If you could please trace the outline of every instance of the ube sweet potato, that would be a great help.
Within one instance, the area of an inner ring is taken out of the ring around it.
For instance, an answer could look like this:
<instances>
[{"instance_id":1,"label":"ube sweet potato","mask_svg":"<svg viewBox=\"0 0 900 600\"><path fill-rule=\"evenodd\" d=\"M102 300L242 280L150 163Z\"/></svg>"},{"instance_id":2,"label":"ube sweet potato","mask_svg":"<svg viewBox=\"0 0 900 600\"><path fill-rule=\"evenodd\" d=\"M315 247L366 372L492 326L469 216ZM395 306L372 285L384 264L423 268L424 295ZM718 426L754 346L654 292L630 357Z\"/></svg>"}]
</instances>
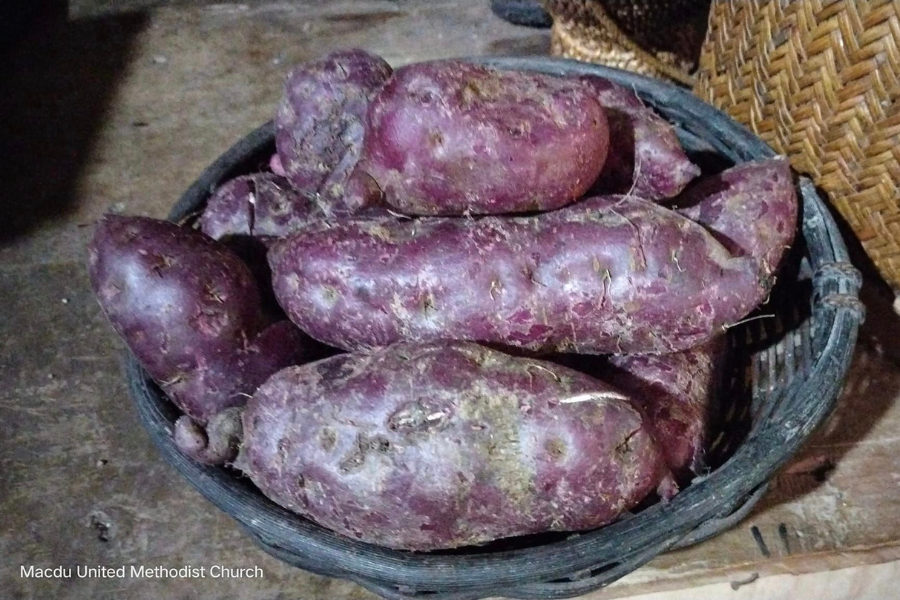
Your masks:
<instances>
[{"instance_id":1,"label":"ube sweet potato","mask_svg":"<svg viewBox=\"0 0 900 600\"><path fill-rule=\"evenodd\" d=\"M662 355L614 355L609 358L609 367L602 371L603 379L629 395L634 403L644 414L648 428L659 445L668 465L679 481L688 482L692 474L701 474L705 466L704 455L710 441L710 429L716 409L716 396L719 389L723 356L723 346L719 338L702 346L681 352Z\"/></svg>"},{"instance_id":2,"label":"ube sweet potato","mask_svg":"<svg viewBox=\"0 0 900 600\"><path fill-rule=\"evenodd\" d=\"M789 162L784 158L744 163L702 180L679 197L676 202L681 214L705 226L733 255L753 257L759 264L763 274L768 278L774 275L785 252L791 246L796 232L799 206Z\"/></svg>"},{"instance_id":3,"label":"ube sweet potato","mask_svg":"<svg viewBox=\"0 0 900 600\"><path fill-rule=\"evenodd\" d=\"M287 320L271 325L261 309L257 286L248 268L233 252L201 233L168 222L142 217L107 216L101 219L89 248L89 269L92 286L102 308L115 329L144 368L186 415L201 425L225 409L242 404L269 375L302 359L305 345L305 336Z\"/></svg>"},{"instance_id":4,"label":"ube sweet potato","mask_svg":"<svg viewBox=\"0 0 900 600\"><path fill-rule=\"evenodd\" d=\"M348 354L283 370L267 381L247 404L243 416L243 443L236 463L271 500L344 535L395 549L429 550L479 544L499 538L541 532L591 529L612 521L668 480L668 469L641 416L621 392L582 374L554 364L511 356L470 343L446 342L434 344L399 344L367 354Z\"/></svg>"},{"instance_id":5,"label":"ube sweet potato","mask_svg":"<svg viewBox=\"0 0 900 600\"><path fill-rule=\"evenodd\" d=\"M319 196L308 196L293 189L287 179L272 173L259 173L238 177L226 182L211 195L199 220L201 231L230 248L250 269L258 284L265 313L276 318L285 318L274 296L271 285L271 272L266 258L268 247L275 239L288 236L312 224L321 223L336 214ZM358 215L370 218L393 218L383 207L371 206L357 209Z\"/></svg>"},{"instance_id":6,"label":"ube sweet potato","mask_svg":"<svg viewBox=\"0 0 900 600\"><path fill-rule=\"evenodd\" d=\"M576 81L530 73L501 71L459 61L439 61L401 67L370 104L362 152L353 179L364 178L386 203L403 213L418 215L446 215L511 213L559 208L581 197L595 181L606 159L609 137L605 112L589 90Z\"/></svg>"},{"instance_id":7,"label":"ube sweet potato","mask_svg":"<svg viewBox=\"0 0 900 600\"><path fill-rule=\"evenodd\" d=\"M181 407L184 412L197 422L204 423L215 414L227 408L243 406L251 394L274 373L287 366L297 364L307 356L309 349L303 333L287 320L283 320L269 326L249 340L236 339L230 352L212 356L198 356L198 368L184 370L165 380L158 381L161 389Z\"/></svg>"},{"instance_id":8,"label":"ube sweet potato","mask_svg":"<svg viewBox=\"0 0 900 600\"><path fill-rule=\"evenodd\" d=\"M151 376L158 381L165 381L199 366L198 358L230 354L240 340L250 340L267 325L259 309L259 295L256 284L246 265L232 252L201 233L182 228L172 223L149 218L107 215L98 223L89 250L89 269L93 289L110 322Z\"/></svg>"},{"instance_id":9,"label":"ube sweet potato","mask_svg":"<svg viewBox=\"0 0 900 600\"><path fill-rule=\"evenodd\" d=\"M525 217L383 221L352 220L313 230L276 243L269 252L275 295L291 320L316 339L347 350L387 345L401 340L423 342L444 338L462 339L540 352L623 353L666 353L694 347L721 332L723 327L744 317L765 298L769 288L752 257L733 257L704 227L664 207L629 196L596 197L553 212Z\"/></svg>"},{"instance_id":10,"label":"ube sweet potato","mask_svg":"<svg viewBox=\"0 0 900 600\"><path fill-rule=\"evenodd\" d=\"M602 171L595 184L595 190L600 193L630 193L647 200L659 200L673 197L680 193L690 181L700 174L700 169L690 161L680 144L673 127L642 102L634 92L610 81L596 76L583 76L580 81L591 88L606 111L609 125L609 152Z\"/></svg>"},{"instance_id":11,"label":"ube sweet potato","mask_svg":"<svg viewBox=\"0 0 900 600\"><path fill-rule=\"evenodd\" d=\"M176 446L183 452L195 460L206 464L219 465L225 464L235 459L242 437L242 428L241 417L244 407L232 407L223 410L212 417L208 422L205 428L186 415L178 418L175 424L173 435Z\"/></svg>"},{"instance_id":12,"label":"ube sweet potato","mask_svg":"<svg viewBox=\"0 0 900 600\"><path fill-rule=\"evenodd\" d=\"M200 219L201 230L216 241L231 236L270 237L284 237L322 217L322 212L313 199L294 190L286 178L270 173L257 173L232 179L218 188L209 199Z\"/></svg>"},{"instance_id":13,"label":"ube sweet potato","mask_svg":"<svg viewBox=\"0 0 900 600\"><path fill-rule=\"evenodd\" d=\"M357 161L364 134L364 120L369 101L391 76L391 68L383 59L360 50L346 50L330 54L319 60L297 66L287 77L283 96L275 117L276 144L279 160L277 164L298 191L308 194L318 194L328 206L339 212L353 209L344 204L344 200L351 197L345 193L345 184Z\"/></svg>"}]
</instances>

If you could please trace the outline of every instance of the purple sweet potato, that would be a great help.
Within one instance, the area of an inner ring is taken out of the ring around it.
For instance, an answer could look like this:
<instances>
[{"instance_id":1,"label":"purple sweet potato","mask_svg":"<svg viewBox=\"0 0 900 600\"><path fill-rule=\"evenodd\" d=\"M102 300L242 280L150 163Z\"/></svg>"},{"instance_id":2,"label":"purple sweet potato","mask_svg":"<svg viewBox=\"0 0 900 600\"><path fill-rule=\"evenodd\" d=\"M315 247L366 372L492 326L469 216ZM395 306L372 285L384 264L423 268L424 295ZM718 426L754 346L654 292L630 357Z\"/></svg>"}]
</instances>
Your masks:
<instances>
[{"instance_id":1,"label":"purple sweet potato","mask_svg":"<svg viewBox=\"0 0 900 600\"><path fill-rule=\"evenodd\" d=\"M288 236L310 225L321 223L332 217L343 218L348 215L335 215L320 196L308 196L294 190L286 179L271 173L258 173L232 179L220 186L209 199L199 221L202 232L228 246L249 267L258 284L265 313L276 318L285 318L273 294L271 283L272 278L266 255L270 244L279 238ZM356 215L368 218L394 218L382 206L369 206L358 209Z\"/></svg>"},{"instance_id":2,"label":"purple sweet potato","mask_svg":"<svg viewBox=\"0 0 900 600\"><path fill-rule=\"evenodd\" d=\"M693 179L700 174L700 169L689 160L679 142L673 127L645 105L634 92L610 81L596 76L585 76L580 79L593 90L597 98L606 111L608 117L610 146L608 156L601 173L596 182L595 190L604 194L629 192L647 200L659 200L674 197Z\"/></svg>"},{"instance_id":3,"label":"purple sweet potato","mask_svg":"<svg viewBox=\"0 0 900 600\"><path fill-rule=\"evenodd\" d=\"M398 70L370 104L362 153L353 178L375 181L371 189L380 190L381 199L404 214L423 215L499 214L552 209L567 205L583 195L597 179L606 157L609 138L605 112L587 87L576 81L536 74L495 70L457 60L409 65Z\"/></svg>"},{"instance_id":4,"label":"purple sweet potato","mask_svg":"<svg viewBox=\"0 0 900 600\"><path fill-rule=\"evenodd\" d=\"M369 101L391 76L391 68L383 59L360 50L346 50L330 54L319 60L297 66L287 77L283 96L275 117L276 145L280 168L299 192L309 194L318 194L328 206L338 212L355 208L344 206L346 182L356 164L364 135L364 121Z\"/></svg>"},{"instance_id":5,"label":"purple sweet potato","mask_svg":"<svg viewBox=\"0 0 900 600\"><path fill-rule=\"evenodd\" d=\"M662 451L670 468L680 481L688 481L692 474L700 474L705 467L704 455L710 439L710 428L716 407L716 395L719 389L723 351L720 337L702 346L681 352L662 355L614 355L609 358L610 367L603 371L603 379L629 395L645 416L647 425Z\"/></svg>"},{"instance_id":6,"label":"purple sweet potato","mask_svg":"<svg viewBox=\"0 0 900 600\"><path fill-rule=\"evenodd\" d=\"M242 404L269 375L300 360L304 347L304 335L287 321L271 325L261 309L257 285L246 265L233 252L201 233L168 222L142 217L107 216L99 223L89 250L89 269L93 289L110 322L151 377L187 415L201 425L224 409Z\"/></svg>"},{"instance_id":7,"label":"purple sweet potato","mask_svg":"<svg viewBox=\"0 0 900 600\"><path fill-rule=\"evenodd\" d=\"M660 205L630 197L615 196L590 199L554 212L525 217L445 218L405 221L346 221L327 228L311 229L275 244L269 252L275 295L291 320L316 339L344 349L363 349L404 341L426 342L442 338L461 339L543 352L620 353L665 353L694 347L721 332L723 327L745 317L769 292L753 258L733 256L703 227Z\"/></svg>"},{"instance_id":8,"label":"purple sweet potato","mask_svg":"<svg viewBox=\"0 0 900 600\"><path fill-rule=\"evenodd\" d=\"M173 436L176 446L184 453L198 462L215 465L221 465L233 461L237 454L242 437L242 426L241 417L244 407L233 407L223 410L210 418L205 428L201 426L186 415L182 416L176 420Z\"/></svg>"},{"instance_id":9,"label":"purple sweet potato","mask_svg":"<svg viewBox=\"0 0 900 600\"><path fill-rule=\"evenodd\" d=\"M245 264L232 252L201 233L182 228L170 222L147 218L107 215L98 224L89 250L91 282L101 306L115 328L151 376L158 381L170 380L179 373L198 368L198 358L232 353L238 339L250 340L267 325L259 310L259 296L255 282Z\"/></svg>"},{"instance_id":10,"label":"purple sweet potato","mask_svg":"<svg viewBox=\"0 0 900 600\"><path fill-rule=\"evenodd\" d=\"M271 500L344 535L391 548L429 550L479 544L500 538L547 531L572 531L596 528L611 521L670 480L667 467L640 414L623 394L599 381L557 365L503 354L471 343L447 342L435 344L399 344L367 354L347 354L281 371L265 383L250 400L243 415L244 440L236 463Z\"/></svg>"},{"instance_id":11,"label":"purple sweet potato","mask_svg":"<svg viewBox=\"0 0 900 600\"><path fill-rule=\"evenodd\" d=\"M287 320L282 320L266 328L249 341L235 340L234 348L230 352L210 357L198 356L198 368L183 371L168 379L158 382L165 393L175 400L188 416L200 423L204 423L211 417L224 409L244 405L251 394L274 373L287 366L298 364L306 358L308 349L304 334Z\"/></svg>"},{"instance_id":12,"label":"purple sweet potato","mask_svg":"<svg viewBox=\"0 0 900 600\"><path fill-rule=\"evenodd\" d=\"M227 182L218 188L209 199L200 219L201 231L216 240L231 236L272 237L284 237L307 225L312 221L323 218L322 212L313 199L294 190L287 179L271 173L259 173L238 177Z\"/></svg>"},{"instance_id":13,"label":"purple sweet potato","mask_svg":"<svg viewBox=\"0 0 900 600\"><path fill-rule=\"evenodd\" d=\"M757 260L764 275L769 278L774 275L785 252L791 246L796 232L799 206L789 162L781 158L740 164L717 175L706 178L677 198L678 211L683 215L705 226L734 256L749 256Z\"/></svg>"}]
</instances>

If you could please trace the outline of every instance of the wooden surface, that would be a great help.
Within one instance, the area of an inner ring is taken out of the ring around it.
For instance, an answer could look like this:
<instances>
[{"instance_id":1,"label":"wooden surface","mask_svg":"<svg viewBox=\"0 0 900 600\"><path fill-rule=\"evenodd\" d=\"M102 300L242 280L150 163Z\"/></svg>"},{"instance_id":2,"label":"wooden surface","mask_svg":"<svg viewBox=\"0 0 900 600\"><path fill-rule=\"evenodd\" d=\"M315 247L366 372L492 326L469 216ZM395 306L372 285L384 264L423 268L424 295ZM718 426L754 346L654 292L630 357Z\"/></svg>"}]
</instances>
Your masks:
<instances>
[{"instance_id":1,"label":"wooden surface","mask_svg":"<svg viewBox=\"0 0 900 600\"><path fill-rule=\"evenodd\" d=\"M325 579L288 568L258 551L228 518L214 510L163 464L136 420L120 371L120 347L91 296L83 266L90 224L107 210L161 217L202 168L242 135L272 115L286 66L342 46L360 46L383 55L394 65L431 58L480 54L545 54L548 34L507 25L490 15L487 1L345 1L175 7L77 20L35 31L13 54L0 103L0 154L7 160L0 174L0 358L0 541L0 589L10 598L240 598L244 600L374 598L353 584ZM766 577L823 571L900 560L900 372L895 347L900 328L888 295L870 285L866 298L869 314L850 379L835 416L779 478L759 509L737 528L705 544L661 557L592 598L610 598L711 584L761 578L740 588L733 598L766 598L779 580ZM264 578L227 580L123 579L30 580L19 577L19 564L44 566L90 564L262 566ZM758 527L768 557L754 540L750 527ZM895 564L876 572L896 576Z\"/></svg>"},{"instance_id":2,"label":"wooden surface","mask_svg":"<svg viewBox=\"0 0 900 600\"><path fill-rule=\"evenodd\" d=\"M654 592L630 597L626 600L839 600L882 600L897 597L896 587L900 572L900 563L895 561L881 564L866 565L831 571L822 571L801 575L776 575L757 578L750 577L743 582L710 584L673 591Z\"/></svg>"}]
</instances>

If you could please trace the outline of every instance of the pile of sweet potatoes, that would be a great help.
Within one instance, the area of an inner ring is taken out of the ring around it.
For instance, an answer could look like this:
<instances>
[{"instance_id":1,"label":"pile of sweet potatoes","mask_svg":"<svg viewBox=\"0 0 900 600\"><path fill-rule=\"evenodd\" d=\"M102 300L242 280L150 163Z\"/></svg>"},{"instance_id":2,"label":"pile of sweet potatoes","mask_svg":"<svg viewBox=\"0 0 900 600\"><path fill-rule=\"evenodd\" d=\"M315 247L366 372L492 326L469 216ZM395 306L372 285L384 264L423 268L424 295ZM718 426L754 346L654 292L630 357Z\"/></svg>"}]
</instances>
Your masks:
<instances>
[{"instance_id":1,"label":"pile of sweet potatoes","mask_svg":"<svg viewBox=\"0 0 900 600\"><path fill-rule=\"evenodd\" d=\"M196 229L142 217L106 216L99 224L89 251L91 280L101 306L132 353L184 414L172 432L177 447L198 461L240 469L272 501L343 535L393 548L423 551L472 545L524 534L592 529L612 521L655 494L664 501L702 472L723 361L722 332L765 302L797 227L797 197L786 160L747 163L702 178L679 143L674 128L629 90L597 77L570 78L494 69L454 60L415 64L393 70L381 58L353 49L298 66L289 74L275 120L276 152L267 171L229 180L211 195ZM560 353L578 354L598 365L588 374L565 366Z\"/></svg>"}]
</instances>

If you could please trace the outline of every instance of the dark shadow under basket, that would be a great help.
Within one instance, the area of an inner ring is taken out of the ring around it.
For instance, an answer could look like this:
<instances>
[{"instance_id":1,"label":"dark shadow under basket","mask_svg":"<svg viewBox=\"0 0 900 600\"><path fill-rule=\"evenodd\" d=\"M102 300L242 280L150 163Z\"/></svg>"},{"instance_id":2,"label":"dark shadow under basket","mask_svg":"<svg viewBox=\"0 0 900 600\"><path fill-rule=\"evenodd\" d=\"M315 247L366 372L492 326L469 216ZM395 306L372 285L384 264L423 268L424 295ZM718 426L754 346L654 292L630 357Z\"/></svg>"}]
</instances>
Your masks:
<instances>
[{"instance_id":1,"label":"dark shadow under basket","mask_svg":"<svg viewBox=\"0 0 900 600\"><path fill-rule=\"evenodd\" d=\"M479 548L439 553L412 553L381 548L337 535L273 504L233 470L203 466L182 455L171 442L172 427L179 413L130 356L127 364L130 386L143 421L163 455L202 495L234 518L269 554L314 573L349 579L387 598L475 599L490 596L549 599L577 596L607 585L667 550L695 543L726 530L746 515L764 492L768 481L832 410L849 366L863 312L857 296L861 278L848 261L847 251L830 214L809 181L801 178L798 184L802 199L802 232L769 303L758 311L763 317L729 329L732 366L730 380L721 397L719 435L710 453L712 470L666 503L657 503L604 528L572 535L535 536ZM559 74L596 74L632 88L678 128L682 143L697 162L711 169L774 155L768 146L724 114L678 88L631 73L583 63L551 58L515 59L476 59L499 68ZM274 149L272 126L267 123L246 137L210 166L173 209L170 218L181 223L201 209L212 189L229 177L263 168Z\"/></svg>"}]
</instances>

